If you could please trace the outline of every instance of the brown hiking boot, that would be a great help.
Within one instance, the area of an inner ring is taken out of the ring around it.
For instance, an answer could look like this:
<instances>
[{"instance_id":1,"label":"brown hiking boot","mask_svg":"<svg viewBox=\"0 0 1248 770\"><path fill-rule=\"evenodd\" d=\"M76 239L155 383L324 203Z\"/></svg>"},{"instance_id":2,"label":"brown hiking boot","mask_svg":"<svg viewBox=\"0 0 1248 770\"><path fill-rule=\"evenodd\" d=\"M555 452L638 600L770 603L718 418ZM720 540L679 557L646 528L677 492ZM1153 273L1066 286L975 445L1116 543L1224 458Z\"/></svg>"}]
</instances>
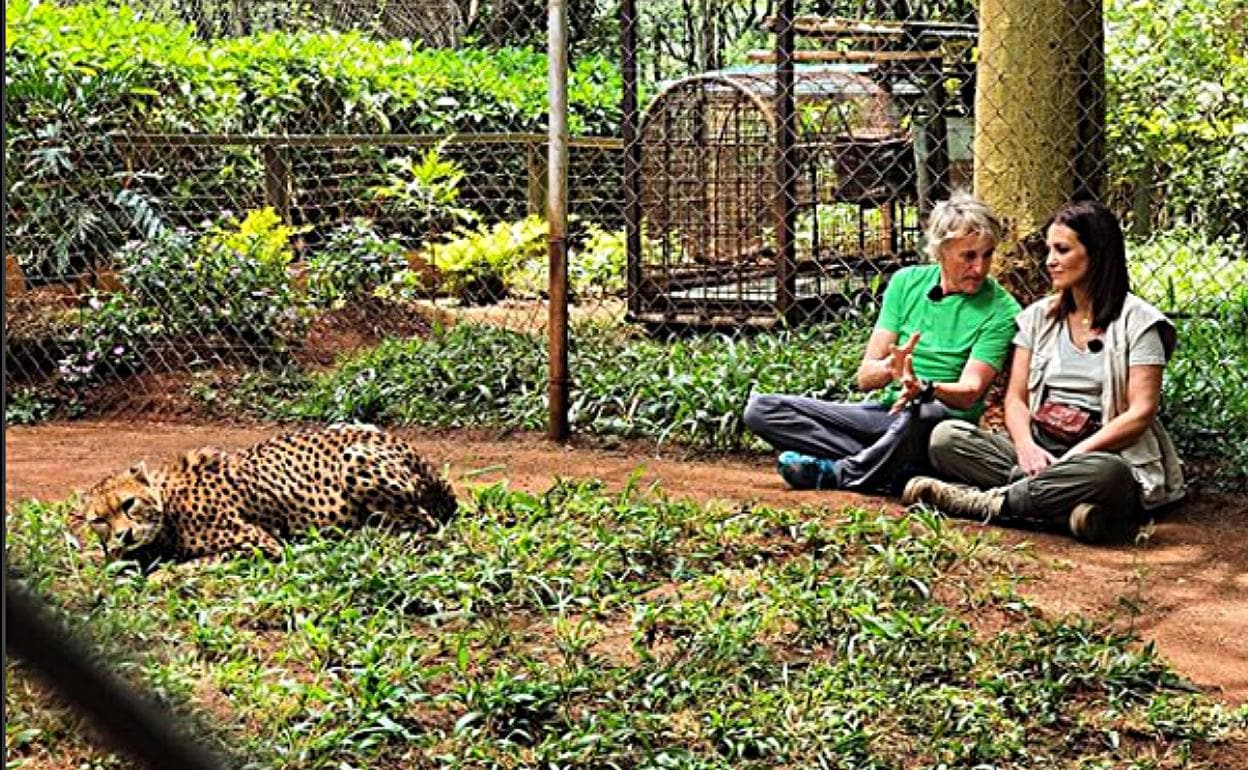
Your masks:
<instances>
[{"instance_id":1,"label":"brown hiking boot","mask_svg":"<svg viewBox=\"0 0 1248 770\"><path fill-rule=\"evenodd\" d=\"M902 494L902 502L907 505L922 503L955 517L978 519L986 523L1000 514L1005 502L1004 494L998 491L984 491L968 486L946 482L930 477L918 476L908 482Z\"/></svg>"},{"instance_id":2,"label":"brown hiking boot","mask_svg":"<svg viewBox=\"0 0 1248 770\"><path fill-rule=\"evenodd\" d=\"M1069 518L1069 527L1073 536L1081 542L1090 543L1100 543L1110 539L1116 535L1116 529L1107 510L1103 506L1093 503L1080 503L1073 508Z\"/></svg>"}]
</instances>

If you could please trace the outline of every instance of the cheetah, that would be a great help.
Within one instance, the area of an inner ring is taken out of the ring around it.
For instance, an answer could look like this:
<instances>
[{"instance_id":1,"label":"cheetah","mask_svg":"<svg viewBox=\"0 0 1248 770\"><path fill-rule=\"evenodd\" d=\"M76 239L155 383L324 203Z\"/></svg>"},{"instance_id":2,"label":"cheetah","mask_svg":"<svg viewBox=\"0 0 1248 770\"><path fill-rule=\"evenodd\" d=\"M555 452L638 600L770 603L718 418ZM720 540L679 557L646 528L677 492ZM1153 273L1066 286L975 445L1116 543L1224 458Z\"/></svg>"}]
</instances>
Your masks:
<instances>
[{"instance_id":1,"label":"cheetah","mask_svg":"<svg viewBox=\"0 0 1248 770\"><path fill-rule=\"evenodd\" d=\"M216 448L194 449L168 465L151 470L143 462L99 482L86 493L81 509L90 528L101 538L107 559L130 559L149 564L162 560L186 560L256 549L273 558L281 554L283 541L310 528L356 528L375 521L405 528L435 528L456 513L457 503L452 490L404 439L369 426L352 425L299 430L279 435L232 454Z\"/></svg>"}]
</instances>

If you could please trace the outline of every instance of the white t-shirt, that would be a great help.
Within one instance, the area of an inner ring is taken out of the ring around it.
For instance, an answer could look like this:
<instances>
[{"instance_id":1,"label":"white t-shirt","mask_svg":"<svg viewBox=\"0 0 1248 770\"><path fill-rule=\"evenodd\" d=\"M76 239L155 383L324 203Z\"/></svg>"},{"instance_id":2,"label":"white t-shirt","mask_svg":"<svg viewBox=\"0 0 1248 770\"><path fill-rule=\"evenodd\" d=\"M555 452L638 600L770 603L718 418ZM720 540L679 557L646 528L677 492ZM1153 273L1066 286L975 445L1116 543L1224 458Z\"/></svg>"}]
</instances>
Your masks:
<instances>
[{"instance_id":1,"label":"white t-shirt","mask_svg":"<svg viewBox=\"0 0 1248 770\"><path fill-rule=\"evenodd\" d=\"M1086 410L1099 413L1105 376L1104 348L1091 343L1087 350L1081 350L1074 344L1067 324L1063 323L1058 337L1057 354L1049 362L1044 378L1046 393L1043 400L1080 407ZM1164 366L1166 362L1161 336L1155 327L1146 331L1128 353L1128 366L1149 365ZM1021 329L1013 338L1016 345L1031 350L1034 342L1025 339Z\"/></svg>"}]
</instances>

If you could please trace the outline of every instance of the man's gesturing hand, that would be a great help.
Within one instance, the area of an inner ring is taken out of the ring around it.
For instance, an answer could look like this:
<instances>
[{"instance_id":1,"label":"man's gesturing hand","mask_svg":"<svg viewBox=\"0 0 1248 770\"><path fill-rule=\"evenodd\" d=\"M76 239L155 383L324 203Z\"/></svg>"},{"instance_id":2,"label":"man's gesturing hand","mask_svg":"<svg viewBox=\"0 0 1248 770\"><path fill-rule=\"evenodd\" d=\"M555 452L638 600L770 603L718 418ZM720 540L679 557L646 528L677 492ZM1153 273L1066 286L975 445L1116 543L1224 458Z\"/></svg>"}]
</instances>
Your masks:
<instances>
[{"instance_id":1,"label":"man's gesturing hand","mask_svg":"<svg viewBox=\"0 0 1248 770\"><path fill-rule=\"evenodd\" d=\"M889 346L888 362L892 380L895 381L904 380L908 372L913 377L913 370L911 360L912 354L921 336L919 332L914 332L903 346L899 347L894 343Z\"/></svg>"},{"instance_id":2,"label":"man's gesturing hand","mask_svg":"<svg viewBox=\"0 0 1248 770\"><path fill-rule=\"evenodd\" d=\"M903 366L903 373L900 379L902 389L890 410L890 414L895 414L900 412L911 402L921 396L924 384L914 373L912 359L907 356ZM910 340L914 343L917 334ZM913 347L908 343L907 347Z\"/></svg>"}]
</instances>

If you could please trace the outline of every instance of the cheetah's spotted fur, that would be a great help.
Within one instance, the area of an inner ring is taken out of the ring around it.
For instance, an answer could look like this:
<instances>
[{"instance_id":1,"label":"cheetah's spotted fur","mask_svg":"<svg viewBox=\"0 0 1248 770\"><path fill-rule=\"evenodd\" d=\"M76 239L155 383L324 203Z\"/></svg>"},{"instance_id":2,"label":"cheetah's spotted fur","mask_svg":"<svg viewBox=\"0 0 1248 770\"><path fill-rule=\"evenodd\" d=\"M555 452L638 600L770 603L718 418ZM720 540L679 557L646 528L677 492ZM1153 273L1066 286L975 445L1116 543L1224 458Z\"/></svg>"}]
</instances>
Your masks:
<instances>
[{"instance_id":1,"label":"cheetah's spotted fur","mask_svg":"<svg viewBox=\"0 0 1248 770\"><path fill-rule=\"evenodd\" d=\"M458 507L452 490L403 438L366 426L346 426L295 431L271 438L235 454L212 448L192 450L173 463L152 471L142 463L96 484L84 499L83 511L90 526L102 538L107 555L149 561L159 558L187 559L234 551L257 549L272 557L281 554L281 541L308 528L357 528L375 519L407 528L435 526L451 517Z\"/></svg>"}]
</instances>

